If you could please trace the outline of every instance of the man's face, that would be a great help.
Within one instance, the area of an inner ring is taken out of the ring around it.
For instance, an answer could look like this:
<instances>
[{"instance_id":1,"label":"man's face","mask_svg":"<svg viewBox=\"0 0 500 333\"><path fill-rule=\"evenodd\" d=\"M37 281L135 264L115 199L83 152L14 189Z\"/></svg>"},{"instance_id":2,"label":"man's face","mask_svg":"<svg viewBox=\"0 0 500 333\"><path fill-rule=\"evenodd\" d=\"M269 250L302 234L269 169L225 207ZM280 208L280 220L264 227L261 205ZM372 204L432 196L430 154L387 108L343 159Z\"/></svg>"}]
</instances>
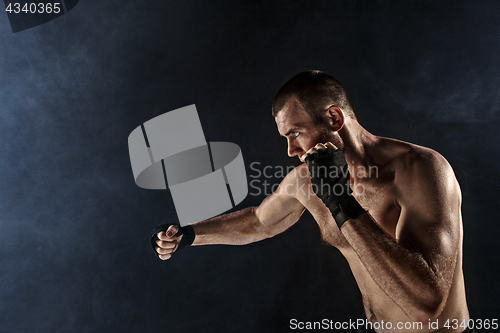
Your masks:
<instances>
[{"instance_id":1,"label":"man's face","mask_svg":"<svg viewBox=\"0 0 500 333\"><path fill-rule=\"evenodd\" d=\"M275 118L280 135L286 137L288 144L288 157L298 156L302 163L303 161L301 157L311 148L315 146L317 143L331 141L331 137L325 128L321 128L314 123L311 117L302 107L295 98L291 98L286 102L284 106Z\"/></svg>"}]
</instances>

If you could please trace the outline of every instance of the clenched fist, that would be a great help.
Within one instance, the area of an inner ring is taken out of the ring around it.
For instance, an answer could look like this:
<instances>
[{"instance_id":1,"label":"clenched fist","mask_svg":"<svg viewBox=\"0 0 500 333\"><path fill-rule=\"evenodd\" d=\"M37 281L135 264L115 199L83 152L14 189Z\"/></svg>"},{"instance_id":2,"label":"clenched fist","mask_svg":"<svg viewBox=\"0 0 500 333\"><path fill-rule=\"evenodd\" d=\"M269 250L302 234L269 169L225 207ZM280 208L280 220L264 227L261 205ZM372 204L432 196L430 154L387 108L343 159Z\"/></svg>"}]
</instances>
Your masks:
<instances>
[{"instance_id":1,"label":"clenched fist","mask_svg":"<svg viewBox=\"0 0 500 333\"><path fill-rule=\"evenodd\" d=\"M190 246L193 242L195 237L194 231L191 225L183 227L173 224L163 224L156 227L151 238L151 243L156 255L162 260L166 260L170 258L173 253L180 250L186 246Z\"/></svg>"},{"instance_id":2,"label":"clenched fist","mask_svg":"<svg viewBox=\"0 0 500 333\"><path fill-rule=\"evenodd\" d=\"M331 143L328 142L324 144L320 143L306 152L301 158L307 165L311 175L311 183L315 193L329 209L339 228L348 220L357 218L366 212L352 195L352 191L350 187L350 175L344 154Z\"/></svg>"}]
</instances>

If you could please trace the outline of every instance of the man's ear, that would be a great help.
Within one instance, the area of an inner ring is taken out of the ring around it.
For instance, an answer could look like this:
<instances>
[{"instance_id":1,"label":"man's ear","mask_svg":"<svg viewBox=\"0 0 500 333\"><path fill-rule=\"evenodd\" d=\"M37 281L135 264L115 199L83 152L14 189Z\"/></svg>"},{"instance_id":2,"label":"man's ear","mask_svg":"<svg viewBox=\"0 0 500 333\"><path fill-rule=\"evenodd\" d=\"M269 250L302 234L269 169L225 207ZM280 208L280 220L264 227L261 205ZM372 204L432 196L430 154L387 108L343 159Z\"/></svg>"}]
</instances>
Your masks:
<instances>
[{"instance_id":1,"label":"man's ear","mask_svg":"<svg viewBox=\"0 0 500 333\"><path fill-rule=\"evenodd\" d=\"M327 110L327 115L329 124L332 128L332 130L337 132L341 130L343 128L344 124L344 115L340 107L333 105L334 106L330 106Z\"/></svg>"}]
</instances>

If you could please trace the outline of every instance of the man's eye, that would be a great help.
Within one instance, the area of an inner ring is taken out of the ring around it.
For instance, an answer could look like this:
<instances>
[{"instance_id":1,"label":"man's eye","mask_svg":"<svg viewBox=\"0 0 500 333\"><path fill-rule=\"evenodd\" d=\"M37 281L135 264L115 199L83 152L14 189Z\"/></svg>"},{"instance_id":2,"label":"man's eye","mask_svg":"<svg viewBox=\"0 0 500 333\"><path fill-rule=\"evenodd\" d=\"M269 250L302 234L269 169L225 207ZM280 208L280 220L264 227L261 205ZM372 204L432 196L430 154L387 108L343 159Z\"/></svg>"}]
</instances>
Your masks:
<instances>
[{"instance_id":1,"label":"man's eye","mask_svg":"<svg viewBox=\"0 0 500 333\"><path fill-rule=\"evenodd\" d=\"M298 137L299 136L299 132L292 132L292 136L294 137Z\"/></svg>"}]
</instances>

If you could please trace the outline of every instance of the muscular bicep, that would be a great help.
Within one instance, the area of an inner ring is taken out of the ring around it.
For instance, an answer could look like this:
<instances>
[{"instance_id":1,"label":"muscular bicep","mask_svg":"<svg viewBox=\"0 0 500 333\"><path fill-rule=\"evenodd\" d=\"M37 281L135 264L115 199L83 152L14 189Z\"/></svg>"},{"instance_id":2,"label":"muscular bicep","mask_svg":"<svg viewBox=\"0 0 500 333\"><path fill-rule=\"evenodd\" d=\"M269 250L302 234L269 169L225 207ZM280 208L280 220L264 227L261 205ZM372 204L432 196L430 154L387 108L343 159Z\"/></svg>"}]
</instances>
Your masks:
<instances>
[{"instance_id":1,"label":"muscular bicep","mask_svg":"<svg viewBox=\"0 0 500 333\"><path fill-rule=\"evenodd\" d=\"M296 192L294 188L296 185L296 174L292 170L283 180L278 188L270 195L257 207L255 212L258 219L262 224L271 230L273 234L281 233L298 221L305 209L301 202L296 197Z\"/></svg>"},{"instance_id":2,"label":"muscular bicep","mask_svg":"<svg viewBox=\"0 0 500 333\"><path fill-rule=\"evenodd\" d=\"M398 204L402 207L396 231L397 242L412 251L420 253L434 273L441 278L443 283L448 284L452 277L462 238L460 207L461 203L460 189L451 168L444 158L439 155L433 155L421 161L416 161L398 181Z\"/></svg>"}]
</instances>

